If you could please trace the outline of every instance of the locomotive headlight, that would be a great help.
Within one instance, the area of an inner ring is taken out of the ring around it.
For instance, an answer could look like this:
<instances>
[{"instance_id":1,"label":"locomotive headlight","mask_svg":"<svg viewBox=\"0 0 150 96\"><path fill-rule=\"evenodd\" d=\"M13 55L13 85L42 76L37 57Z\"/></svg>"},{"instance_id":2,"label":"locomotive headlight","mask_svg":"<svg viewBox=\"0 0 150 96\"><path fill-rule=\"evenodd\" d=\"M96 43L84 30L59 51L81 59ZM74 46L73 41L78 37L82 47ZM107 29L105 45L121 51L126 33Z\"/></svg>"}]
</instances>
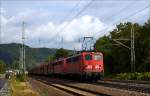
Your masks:
<instances>
[{"instance_id":1,"label":"locomotive headlight","mask_svg":"<svg viewBox=\"0 0 150 96\"><path fill-rule=\"evenodd\" d=\"M102 67L100 65L96 65L95 68L96 69L100 69Z\"/></svg>"},{"instance_id":2,"label":"locomotive headlight","mask_svg":"<svg viewBox=\"0 0 150 96\"><path fill-rule=\"evenodd\" d=\"M92 69L92 65L88 65L87 64L86 69Z\"/></svg>"}]
</instances>

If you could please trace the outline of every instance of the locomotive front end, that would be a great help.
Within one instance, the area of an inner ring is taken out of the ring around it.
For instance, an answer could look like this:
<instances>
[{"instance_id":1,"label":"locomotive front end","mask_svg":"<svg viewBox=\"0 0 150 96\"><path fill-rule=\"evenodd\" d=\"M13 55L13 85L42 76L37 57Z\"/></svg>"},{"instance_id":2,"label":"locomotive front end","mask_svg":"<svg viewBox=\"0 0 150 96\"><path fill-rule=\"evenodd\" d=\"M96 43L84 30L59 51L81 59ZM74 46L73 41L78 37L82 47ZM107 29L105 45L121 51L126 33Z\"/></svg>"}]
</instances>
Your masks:
<instances>
[{"instance_id":1,"label":"locomotive front end","mask_svg":"<svg viewBox=\"0 0 150 96\"><path fill-rule=\"evenodd\" d=\"M83 57L83 65L84 63L83 67L84 65L83 70L84 74L87 79L89 78L90 79L99 79L103 76L104 72L103 59L103 54L99 52L87 52L83 54L84 59Z\"/></svg>"}]
</instances>

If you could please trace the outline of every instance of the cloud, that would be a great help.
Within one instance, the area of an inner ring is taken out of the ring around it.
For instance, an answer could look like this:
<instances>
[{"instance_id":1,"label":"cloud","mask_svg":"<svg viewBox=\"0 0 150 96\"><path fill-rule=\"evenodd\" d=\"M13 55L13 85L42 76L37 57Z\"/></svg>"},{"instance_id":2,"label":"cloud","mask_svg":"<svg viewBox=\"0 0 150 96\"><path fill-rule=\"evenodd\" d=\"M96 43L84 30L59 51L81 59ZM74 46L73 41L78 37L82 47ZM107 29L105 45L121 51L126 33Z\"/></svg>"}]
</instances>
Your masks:
<instances>
[{"instance_id":1,"label":"cloud","mask_svg":"<svg viewBox=\"0 0 150 96\"><path fill-rule=\"evenodd\" d=\"M8 21L6 17L5 19L5 17L1 15L0 17L1 23L2 26L6 24L7 24Z\"/></svg>"},{"instance_id":2,"label":"cloud","mask_svg":"<svg viewBox=\"0 0 150 96\"><path fill-rule=\"evenodd\" d=\"M67 22L70 24L65 28L64 32L60 33L60 36L61 34L64 39L65 37L64 41L67 42L71 42L78 38L80 38L86 36L92 36L97 32L103 28L106 28L107 26L107 25L101 22L98 18L87 15L83 16L82 17L77 19L75 19L71 20L73 21Z\"/></svg>"},{"instance_id":3,"label":"cloud","mask_svg":"<svg viewBox=\"0 0 150 96\"><path fill-rule=\"evenodd\" d=\"M6 10L4 8L0 8L0 14L5 13L6 13Z\"/></svg>"},{"instance_id":4,"label":"cloud","mask_svg":"<svg viewBox=\"0 0 150 96\"><path fill-rule=\"evenodd\" d=\"M45 12L41 12L37 10L27 9L23 10L25 11L20 12L16 15L10 17L9 20L9 24L14 25L18 25L23 21L24 21L31 25L34 24L32 25L37 25L40 23L38 22L44 21L43 18L47 18L49 15L49 14Z\"/></svg>"},{"instance_id":5,"label":"cloud","mask_svg":"<svg viewBox=\"0 0 150 96\"><path fill-rule=\"evenodd\" d=\"M105 28L109 28L109 26L108 26L99 20L98 18L87 15L86 15L79 18L77 18L70 21L64 22L62 24L58 25L56 25L52 22L51 21L46 24L47 25L42 25L38 27L34 27L34 28L28 30L27 35L28 41L30 42L34 39L38 40L39 37L41 41L50 41L46 43L51 46L48 47L58 47L56 44L59 44L63 42L61 40L63 39L64 48L65 46L70 49L73 49L74 47L78 49L81 44L77 41L79 41L79 38L81 38L85 36L95 36L96 33L100 30ZM103 36L105 34L103 34L99 36ZM50 44L54 44L56 45L52 45ZM32 32L32 36L31 34Z\"/></svg>"},{"instance_id":6,"label":"cloud","mask_svg":"<svg viewBox=\"0 0 150 96\"><path fill-rule=\"evenodd\" d=\"M5 25L8 21L6 17L3 15L7 12L6 11L4 8L0 8L0 20L1 26Z\"/></svg>"},{"instance_id":7,"label":"cloud","mask_svg":"<svg viewBox=\"0 0 150 96\"><path fill-rule=\"evenodd\" d=\"M33 47L40 47L39 43L38 45L39 40L39 38L43 46L48 47L59 47L60 43L63 37L63 43L65 48L71 49L75 48L80 50L81 44L78 42L79 38L86 36L93 36L101 29L109 27L109 26L102 22L97 18L93 16L87 15L81 16L83 17L73 19L69 21L66 21L60 24L55 24L54 22L50 21L49 21L45 24L30 26L27 24L30 23L35 23L33 22L40 18L41 19L45 17L45 15L40 15L40 17L36 16L37 15L35 11L31 10L27 10L23 12L22 12L11 17L6 19L6 17L4 16L2 16L2 20L3 24L5 24L2 29L3 35L3 43L7 43L14 42L20 43L21 41L21 34L22 30L21 26L21 22L25 20L27 23L25 26L26 42L28 44Z\"/></svg>"}]
</instances>

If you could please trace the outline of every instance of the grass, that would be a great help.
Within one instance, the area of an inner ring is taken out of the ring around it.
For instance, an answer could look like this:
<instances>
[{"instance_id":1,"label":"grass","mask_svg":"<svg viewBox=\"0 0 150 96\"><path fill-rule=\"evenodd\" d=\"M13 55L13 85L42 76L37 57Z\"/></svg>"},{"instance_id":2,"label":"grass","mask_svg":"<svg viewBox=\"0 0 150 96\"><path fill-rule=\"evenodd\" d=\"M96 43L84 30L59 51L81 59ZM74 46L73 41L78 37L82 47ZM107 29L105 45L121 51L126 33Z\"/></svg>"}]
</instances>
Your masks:
<instances>
[{"instance_id":1,"label":"grass","mask_svg":"<svg viewBox=\"0 0 150 96\"><path fill-rule=\"evenodd\" d=\"M34 91L33 90L26 81L20 81L20 79L16 79L14 76L11 80L11 84L10 85L12 86L10 86L12 90L11 95L12 96L39 96L38 93L37 93Z\"/></svg>"},{"instance_id":2,"label":"grass","mask_svg":"<svg viewBox=\"0 0 150 96\"><path fill-rule=\"evenodd\" d=\"M25 82L27 79L27 75L25 74L17 74L16 76L16 80L21 82Z\"/></svg>"},{"instance_id":3,"label":"grass","mask_svg":"<svg viewBox=\"0 0 150 96\"><path fill-rule=\"evenodd\" d=\"M48 96L48 92L45 90L44 89L42 96Z\"/></svg>"}]
</instances>

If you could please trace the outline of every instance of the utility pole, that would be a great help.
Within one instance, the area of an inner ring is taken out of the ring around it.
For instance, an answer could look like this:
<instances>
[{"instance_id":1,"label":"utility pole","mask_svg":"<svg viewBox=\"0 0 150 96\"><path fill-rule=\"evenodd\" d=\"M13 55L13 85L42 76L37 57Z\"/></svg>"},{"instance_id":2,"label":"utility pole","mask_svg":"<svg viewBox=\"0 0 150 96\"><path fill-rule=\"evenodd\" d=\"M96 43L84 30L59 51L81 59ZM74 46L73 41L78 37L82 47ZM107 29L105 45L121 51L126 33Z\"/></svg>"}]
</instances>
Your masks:
<instances>
[{"instance_id":1,"label":"utility pole","mask_svg":"<svg viewBox=\"0 0 150 96\"><path fill-rule=\"evenodd\" d=\"M131 71L134 72L135 72L135 55L134 42L134 25L132 23L131 28Z\"/></svg>"},{"instance_id":2,"label":"utility pole","mask_svg":"<svg viewBox=\"0 0 150 96\"><path fill-rule=\"evenodd\" d=\"M76 50L74 46L73 54L75 55L77 51Z\"/></svg>"},{"instance_id":3,"label":"utility pole","mask_svg":"<svg viewBox=\"0 0 150 96\"><path fill-rule=\"evenodd\" d=\"M64 41L62 36L61 41L61 48L63 48Z\"/></svg>"},{"instance_id":4,"label":"utility pole","mask_svg":"<svg viewBox=\"0 0 150 96\"><path fill-rule=\"evenodd\" d=\"M20 62L19 69L20 67L20 72L24 72L22 71L23 69L23 61L22 56L23 58L22 51L22 44L20 47L20 55L19 62L20 60L19 64Z\"/></svg>"},{"instance_id":5,"label":"utility pole","mask_svg":"<svg viewBox=\"0 0 150 96\"><path fill-rule=\"evenodd\" d=\"M2 18L0 17L0 44L2 44ZM0 9L0 16L2 15L1 8ZM0 7L1 5L1 0L0 2Z\"/></svg>"},{"instance_id":6,"label":"utility pole","mask_svg":"<svg viewBox=\"0 0 150 96\"><path fill-rule=\"evenodd\" d=\"M20 61L22 61L21 65L22 63L22 68L24 75L26 70L25 57L25 22L23 22L22 25L22 49L21 47L22 51L21 49L22 56L22 60Z\"/></svg>"},{"instance_id":7,"label":"utility pole","mask_svg":"<svg viewBox=\"0 0 150 96\"><path fill-rule=\"evenodd\" d=\"M131 30L130 39L112 39L113 41L120 45L124 46L124 47L129 49L130 50L131 58L131 72L135 72L135 51L134 47L135 49L134 44L134 24L131 24ZM129 47L121 42L119 41L127 41L130 40L130 47Z\"/></svg>"},{"instance_id":8,"label":"utility pole","mask_svg":"<svg viewBox=\"0 0 150 96\"><path fill-rule=\"evenodd\" d=\"M2 44L2 24L0 23L0 40L0 44ZM0 21L1 22L1 18L0 17Z\"/></svg>"},{"instance_id":9,"label":"utility pole","mask_svg":"<svg viewBox=\"0 0 150 96\"><path fill-rule=\"evenodd\" d=\"M39 43L39 47L43 47L41 45L41 40L40 37L38 41Z\"/></svg>"}]
</instances>

